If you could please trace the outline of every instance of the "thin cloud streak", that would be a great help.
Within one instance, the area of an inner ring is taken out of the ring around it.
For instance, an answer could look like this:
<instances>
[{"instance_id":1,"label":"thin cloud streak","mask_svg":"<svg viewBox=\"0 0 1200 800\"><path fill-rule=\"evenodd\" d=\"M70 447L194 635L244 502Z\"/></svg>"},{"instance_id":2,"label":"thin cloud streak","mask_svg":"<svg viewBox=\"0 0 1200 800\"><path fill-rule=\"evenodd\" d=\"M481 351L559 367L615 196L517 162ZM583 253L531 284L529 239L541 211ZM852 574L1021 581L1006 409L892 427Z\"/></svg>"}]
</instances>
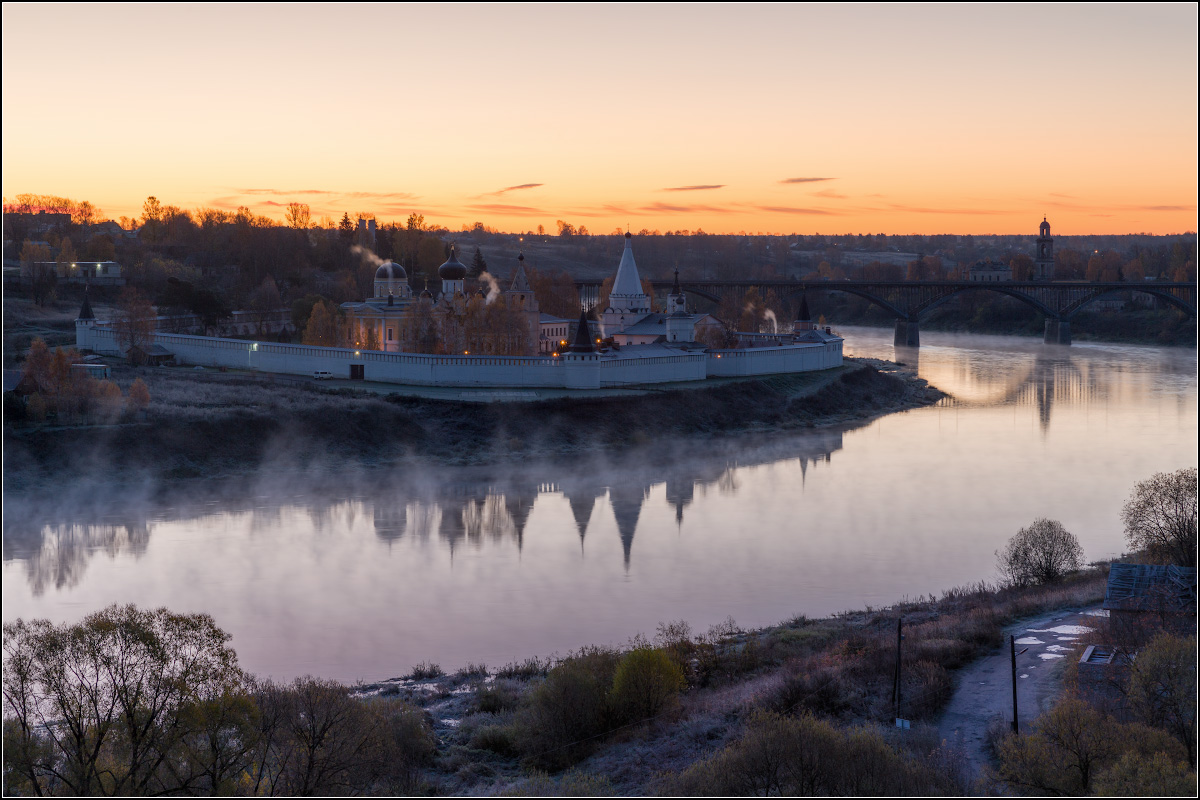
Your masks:
<instances>
[{"instance_id":1,"label":"thin cloud streak","mask_svg":"<svg viewBox=\"0 0 1200 800\"><path fill-rule=\"evenodd\" d=\"M544 183L526 183L512 186L493 192L482 195L484 196L500 196L509 192L530 189L544 186Z\"/></svg>"},{"instance_id":2,"label":"thin cloud streak","mask_svg":"<svg viewBox=\"0 0 1200 800\"><path fill-rule=\"evenodd\" d=\"M696 185L666 188L659 190L666 192L681 192L692 191L711 190L724 188L724 184L719 185Z\"/></svg>"},{"instance_id":3,"label":"thin cloud streak","mask_svg":"<svg viewBox=\"0 0 1200 800\"><path fill-rule=\"evenodd\" d=\"M799 184L835 180L835 178L823 177L798 177L794 178L790 178L779 181L780 184Z\"/></svg>"}]
</instances>

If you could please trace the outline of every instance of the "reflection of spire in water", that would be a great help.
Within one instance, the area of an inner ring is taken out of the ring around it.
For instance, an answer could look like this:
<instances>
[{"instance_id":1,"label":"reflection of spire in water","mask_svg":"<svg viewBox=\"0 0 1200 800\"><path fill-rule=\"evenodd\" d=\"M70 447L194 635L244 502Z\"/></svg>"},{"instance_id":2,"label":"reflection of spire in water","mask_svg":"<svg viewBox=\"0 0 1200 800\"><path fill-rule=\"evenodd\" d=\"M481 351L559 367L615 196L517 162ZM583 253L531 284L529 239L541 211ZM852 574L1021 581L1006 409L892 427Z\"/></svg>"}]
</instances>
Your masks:
<instances>
[{"instance_id":1,"label":"reflection of spire in water","mask_svg":"<svg viewBox=\"0 0 1200 800\"><path fill-rule=\"evenodd\" d=\"M466 538L465 510L467 503L459 499L444 501L441 505L441 518L438 530L439 538L448 544L452 558L456 544Z\"/></svg>"},{"instance_id":2,"label":"reflection of spire in water","mask_svg":"<svg viewBox=\"0 0 1200 800\"><path fill-rule=\"evenodd\" d=\"M537 487L518 486L504 493L505 505L515 527L516 536L519 550L523 549L523 534L530 514L537 498Z\"/></svg>"},{"instance_id":3,"label":"reflection of spire in water","mask_svg":"<svg viewBox=\"0 0 1200 800\"><path fill-rule=\"evenodd\" d=\"M605 490L603 486L598 484L589 484L579 481L571 481L562 483L562 492L567 500L573 515L580 540L581 552L589 523L595 506L596 500L604 494Z\"/></svg>"},{"instance_id":4,"label":"reflection of spire in water","mask_svg":"<svg viewBox=\"0 0 1200 800\"><path fill-rule=\"evenodd\" d=\"M689 477L685 477L678 475L673 475L666 480L666 501L675 508L677 527L681 527L684 509L694 500L695 481Z\"/></svg>"},{"instance_id":5,"label":"reflection of spire in water","mask_svg":"<svg viewBox=\"0 0 1200 800\"><path fill-rule=\"evenodd\" d=\"M609 496L623 548L625 569L628 570L631 560L631 549L641 508L646 497L646 492L643 487L631 484L610 486Z\"/></svg>"}]
</instances>

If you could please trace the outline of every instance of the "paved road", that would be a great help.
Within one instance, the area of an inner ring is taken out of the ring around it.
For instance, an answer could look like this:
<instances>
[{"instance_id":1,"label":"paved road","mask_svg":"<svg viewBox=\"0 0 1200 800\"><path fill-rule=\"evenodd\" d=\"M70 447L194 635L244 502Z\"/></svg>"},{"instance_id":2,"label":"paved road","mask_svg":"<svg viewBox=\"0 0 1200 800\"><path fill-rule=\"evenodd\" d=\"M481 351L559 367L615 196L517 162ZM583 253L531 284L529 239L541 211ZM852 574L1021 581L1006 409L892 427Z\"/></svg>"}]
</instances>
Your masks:
<instances>
[{"instance_id":1,"label":"paved road","mask_svg":"<svg viewBox=\"0 0 1200 800\"><path fill-rule=\"evenodd\" d=\"M1018 717L1021 730L1051 706L1059 695L1063 666L1067 661L1080 656L1079 636L1094 626L1099 607L1071 611L1059 611L1027 620L1005 629L1005 646L959 671L956 690L939 723L939 732L942 738L951 741L961 741L972 768L978 772L990 757L985 750L987 726L992 719L1000 716L1009 724L1012 718L1012 693L1011 662L1008 634L1016 636Z\"/></svg>"}]
</instances>

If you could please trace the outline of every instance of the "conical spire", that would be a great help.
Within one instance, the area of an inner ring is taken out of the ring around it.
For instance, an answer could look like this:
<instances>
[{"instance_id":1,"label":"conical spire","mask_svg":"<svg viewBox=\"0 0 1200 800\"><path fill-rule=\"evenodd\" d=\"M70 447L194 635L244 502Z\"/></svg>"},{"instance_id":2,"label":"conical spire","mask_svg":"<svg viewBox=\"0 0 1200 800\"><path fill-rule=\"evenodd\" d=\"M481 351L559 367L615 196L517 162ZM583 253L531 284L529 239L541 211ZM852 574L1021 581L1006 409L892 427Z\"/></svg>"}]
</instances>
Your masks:
<instances>
[{"instance_id":1,"label":"conical spire","mask_svg":"<svg viewBox=\"0 0 1200 800\"><path fill-rule=\"evenodd\" d=\"M590 330L586 312L581 309L581 313L574 341L570 347L569 352L581 354L591 353L595 352L591 338Z\"/></svg>"},{"instance_id":2,"label":"conical spire","mask_svg":"<svg viewBox=\"0 0 1200 800\"><path fill-rule=\"evenodd\" d=\"M643 294L640 278L635 260L632 251L632 235L626 232L624 250L619 264L611 294L625 296L637 296Z\"/></svg>"},{"instance_id":3,"label":"conical spire","mask_svg":"<svg viewBox=\"0 0 1200 800\"><path fill-rule=\"evenodd\" d=\"M518 263L510 289L510 291L517 292L525 292L527 293L532 291L523 267L524 255L520 253L517 259Z\"/></svg>"},{"instance_id":4,"label":"conical spire","mask_svg":"<svg viewBox=\"0 0 1200 800\"><path fill-rule=\"evenodd\" d=\"M808 321L811 319L809 307L807 301L806 294L803 294L797 315L797 321Z\"/></svg>"},{"instance_id":5,"label":"conical spire","mask_svg":"<svg viewBox=\"0 0 1200 800\"><path fill-rule=\"evenodd\" d=\"M94 320L95 317L90 305L88 294L89 285L85 285L84 299L77 320Z\"/></svg>"},{"instance_id":6,"label":"conical spire","mask_svg":"<svg viewBox=\"0 0 1200 800\"><path fill-rule=\"evenodd\" d=\"M674 283L672 289L672 294L677 295L681 294L681 289L679 281L679 271L677 267L674 271Z\"/></svg>"}]
</instances>

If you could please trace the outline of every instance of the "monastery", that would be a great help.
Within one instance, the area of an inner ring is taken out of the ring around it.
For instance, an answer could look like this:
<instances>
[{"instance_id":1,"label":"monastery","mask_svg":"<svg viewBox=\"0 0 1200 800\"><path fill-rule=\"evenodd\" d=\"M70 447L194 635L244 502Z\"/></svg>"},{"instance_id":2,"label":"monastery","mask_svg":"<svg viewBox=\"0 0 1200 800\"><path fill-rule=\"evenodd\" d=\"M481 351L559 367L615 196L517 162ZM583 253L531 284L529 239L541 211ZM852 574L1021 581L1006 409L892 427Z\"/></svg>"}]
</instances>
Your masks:
<instances>
[{"instance_id":1,"label":"monastery","mask_svg":"<svg viewBox=\"0 0 1200 800\"><path fill-rule=\"evenodd\" d=\"M505 351L514 355L484 355L471 352L471 338L485 335L468 323L489 298L481 292L469 297L465 290L466 268L453 252L439 270L442 291L435 297L427 289L415 298L402 266L387 261L377 271L371 298L341 305L359 346L352 348L323 347L155 332L150 346L181 364L303 375L330 374L335 378L427 386L460 387L595 389L822 370L842 365L843 339L813 323L804 299L791 330L775 334L737 333L737 348L709 346L724 337L720 321L710 315L689 313L677 272L665 313L655 312L642 287L632 248L632 238L628 232L607 307L592 321L583 309L576 324L540 313L520 256L509 288L503 292ZM86 301L75 326L79 350L125 356L112 321L96 321ZM444 354L413 353L413 342L440 337Z\"/></svg>"}]
</instances>

